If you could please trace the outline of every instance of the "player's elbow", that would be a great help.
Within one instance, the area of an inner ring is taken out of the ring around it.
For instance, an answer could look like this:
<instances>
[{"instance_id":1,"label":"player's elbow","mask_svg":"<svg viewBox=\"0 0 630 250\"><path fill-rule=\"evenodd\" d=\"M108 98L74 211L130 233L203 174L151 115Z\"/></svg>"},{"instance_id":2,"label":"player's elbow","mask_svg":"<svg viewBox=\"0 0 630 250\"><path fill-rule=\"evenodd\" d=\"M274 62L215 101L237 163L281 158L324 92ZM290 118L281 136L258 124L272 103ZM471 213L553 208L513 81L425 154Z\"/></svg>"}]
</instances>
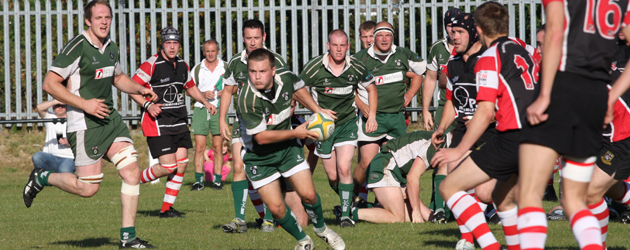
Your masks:
<instances>
[{"instance_id":1,"label":"player's elbow","mask_svg":"<svg viewBox=\"0 0 630 250\"><path fill-rule=\"evenodd\" d=\"M254 140L260 145L264 145L269 144L271 143L270 138L266 136L263 134L257 134L254 136Z\"/></svg>"}]
</instances>

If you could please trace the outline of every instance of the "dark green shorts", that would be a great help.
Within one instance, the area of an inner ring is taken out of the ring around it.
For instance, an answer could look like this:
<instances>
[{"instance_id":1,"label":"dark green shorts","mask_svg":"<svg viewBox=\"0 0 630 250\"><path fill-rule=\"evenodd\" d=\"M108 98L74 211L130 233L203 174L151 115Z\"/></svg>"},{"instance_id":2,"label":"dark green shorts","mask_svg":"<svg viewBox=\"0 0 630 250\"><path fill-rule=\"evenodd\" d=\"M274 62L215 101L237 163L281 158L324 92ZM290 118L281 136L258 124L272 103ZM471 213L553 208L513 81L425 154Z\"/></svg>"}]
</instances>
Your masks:
<instances>
[{"instance_id":1,"label":"dark green shorts","mask_svg":"<svg viewBox=\"0 0 630 250\"><path fill-rule=\"evenodd\" d=\"M321 142L316 142L316 149L315 154L323 159L327 159L332 157L332 152L334 148L346 145L353 145L355 148L357 145L358 132L357 121L358 118L354 118L338 126L336 124L335 130L333 134L330 138L325 141Z\"/></svg>"},{"instance_id":2,"label":"dark green shorts","mask_svg":"<svg viewBox=\"0 0 630 250\"><path fill-rule=\"evenodd\" d=\"M242 155L246 173L254 188L257 189L274 181L281 177L288 178L294 174L304 170L308 170L310 169L305 160L303 148L296 142L274 151L275 152L260 155L243 148Z\"/></svg>"},{"instance_id":3,"label":"dark green shorts","mask_svg":"<svg viewBox=\"0 0 630 250\"><path fill-rule=\"evenodd\" d=\"M406 185L406 180L403 176L394 159L391 153L383 153L379 152L372 160L368 168L367 173L368 179L368 183L367 187L371 189L381 187L401 187L401 183Z\"/></svg>"},{"instance_id":4,"label":"dark green shorts","mask_svg":"<svg viewBox=\"0 0 630 250\"><path fill-rule=\"evenodd\" d=\"M372 142L377 141L383 138L392 139L402 135L406 133L407 131L404 114L405 113L401 112L397 113L376 113L376 121L378 125L377 130L371 133L367 134L365 132L365 127L368 119L362 116L359 118L360 124L359 123L360 128L358 141L365 142Z\"/></svg>"},{"instance_id":5,"label":"dark green shorts","mask_svg":"<svg viewBox=\"0 0 630 250\"><path fill-rule=\"evenodd\" d=\"M119 115L106 125L90 129L73 132L67 134L69 143L75 156L75 166L85 166L95 164L104 156L111 145L115 142L129 142L133 144L128 128Z\"/></svg>"}]
</instances>

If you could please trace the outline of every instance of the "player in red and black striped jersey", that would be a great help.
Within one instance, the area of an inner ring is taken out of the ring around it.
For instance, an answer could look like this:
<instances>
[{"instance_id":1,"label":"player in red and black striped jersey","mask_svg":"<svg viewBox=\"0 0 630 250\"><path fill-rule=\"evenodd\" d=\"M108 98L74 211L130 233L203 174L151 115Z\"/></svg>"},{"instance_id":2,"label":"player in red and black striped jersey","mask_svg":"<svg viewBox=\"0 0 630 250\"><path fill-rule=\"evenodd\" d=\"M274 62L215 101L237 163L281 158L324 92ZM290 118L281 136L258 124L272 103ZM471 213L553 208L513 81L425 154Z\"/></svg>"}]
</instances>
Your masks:
<instances>
[{"instance_id":1,"label":"player in red and black striped jersey","mask_svg":"<svg viewBox=\"0 0 630 250\"><path fill-rule=\"evenodd\" d=\"M588 209L585 198L598 153L601 148L603 127L606 111L627 88L628 83L616 84L610 92L606 89L606 84L610 82L610 65L614 59L616 35L621 29L626 34L630 34L630 29L625 25L630 24L630 18L627 0L613 1L592 0L580 1L545 0L543 3L547 19L544 41L540 94L527 110L528 123L524 124L520 149L520 165L521 171L519 177L519 236L523 249L544 248L547 224L542 204L546 179L540 176L550 176L557 157L561 154L567 163L563 169L562 183L564 192L563 206L565 213L570 219L573 231L579 246L583 249L591 247L602 248L600 233L597 220Z\"/></svg>"},{"instance_id":2,"label":"player in red and black striped jersey","mask_svg":"<svg viewBox=\"0 0 630 250\"><path fill-rule=\"evenodd\" d=\"M537 94L538 86L538 67L531 55L523 45L507 37L509 18L507 9L501 4L490 1L479 6L474 13L480 40L487 49L478 59L474 69L476 79L475 83L477 108L458 147L439 150L432 159L432 163L456 161L462 157L496 119L497 134L487 140L484 144L474 148L470 156L461 161L456 169L451 172L442 183L440 190L449 207L458 218L473 234L483 249L500 249L499 245L483 219L483 212L473 198L464 191L495 178L497 182L492 197L496 205L505 232L508 249L521 249L516 235L517 209L514 199L514 186L516 185L518 169L518 150L521 126L526 121L525 110Z\"/></svg>"},{"instance_id":3,"label":"player in red and black striped jersey","mask_svg":"<svg viewBox=\"0 0 630 250\"><path fill-rule=\"evenodd\" d=\"M167 217L183 217L180 213L172 208L182 184L184 174L188 160L188 149L193 147L187 123L187 113L183 92L184 88L196 100L202 103L212 114L216 114L216 107L210 104L195 85L189 73L189 68L186 62L178 57L180 33L175 28L167 27L161 31L162 43L162 50L157 54L151 57L141 65L132 79L137 83L154 91L158 96L158 100L154 103L138 95L130 95L136 102L143 106L142 113L142 129L145 136L152 156L158 158L159 164L151 166L142 172L141 183L146 183L168 175L164 200L159 216L162 218Z\"/></svg>"}]
</instances>

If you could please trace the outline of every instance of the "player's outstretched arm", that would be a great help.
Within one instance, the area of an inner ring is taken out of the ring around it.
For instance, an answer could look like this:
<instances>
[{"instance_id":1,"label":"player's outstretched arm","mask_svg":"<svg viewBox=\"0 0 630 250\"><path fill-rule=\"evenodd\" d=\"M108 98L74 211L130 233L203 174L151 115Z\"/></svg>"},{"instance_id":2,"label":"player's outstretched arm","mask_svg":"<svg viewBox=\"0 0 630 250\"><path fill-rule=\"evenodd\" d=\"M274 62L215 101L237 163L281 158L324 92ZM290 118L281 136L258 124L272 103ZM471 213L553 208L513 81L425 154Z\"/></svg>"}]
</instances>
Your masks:
<instances>
[{"instance_id":1,"label":"player's outstretched arm","mask_svg":"<svg viewBox=\"0 0 630 250\"><path fill-rule=\"evenodd\" d=\"M215 115L217 111L216 110L216 106L213 105L208 102L204 95L197 87L198 86L193 86L185 90L187 91L185 92L189 93L192 98L197 101L203 104L210 113L211 115Z\"/></svg>"},{"instance_id":2,"label":"player's outstretched arm","mask_svg":"<svg viewBox=\"0 0 630 250\"><path fill-rule=\"evenodd\" d=\"M613 108L618 98L626 92L630 86L630 71L624 71L621 75L613 85L609 93L608 103L608 107L604 123L605 126L609 124L613 119ZM630 26L626 26L622 31L626 37L630 37Z\"/></svg>"},{"instance_id":3,"label":"player's outstretched arm","mask_svg":"<svg viewBox=\"0 0 630 250\"><path fill-rule=\"evenodd\" d=\"M222 94L220 98L219 113L219 125L221 136L226 140L230 140L231 133L228 126L226 122L227 113L232 100L232 96L237 87L232 85L225 85Z\"/></svg>"},{"instance_id":4,"label":"player's outstretched arm","mask_svg":"<svg viewBox=\"0 0 630 250\"><path fill-rule=\"evenodd\" d=\"M296 90L293 95L293 98L305 107L315 113L324 113L331 117L333 119L337 119L336 115L335 117L336 112L333 111L328 109L322 109L314 100L308 91L304 88L299 88L301 89Z\"/></svg>"},{"instance_id":5,"label":"player's outstretched arm","mask_svg":"<svg viewBox=\"0 0 630 250\"><path fill-rule=\"evenodd\" d=\"M411 80L409 88L404 96L405 100L404 103L404 107L407 107L411 101L413 97L417 94L421 87L423 80L423 76L410 71L406 72L406 76L410 78L411 78Z\"/></svg>"},{"instance_id":6,"label":"player's outstretched arm","mask_svg":"<svg viewBox=\"0 0 630 250\"><path fill-rule=\"evenodd\" d=\"M117 76L115 76L114 82L114 86L120 90L126 93L131 94L135 94L140 95L148 99L153 102L157 101L158 97L153 91L137 83L130 78L125 74L120 74Z\"/></svg>"},{"instance_id":7,"label":"player's outstretched arm","mask_svg":"<svg viewBox=\"0 0 630 250\"><path fill-rule=\"evenodd\" d=\"M437 71L427 70L422 87L422 109L424 125L425 130L429 131L432 130L434 124L432 115L429 111L430 106L433 95L435 89L437 78Z\"/></svg>"},{"instance_id":8,"label":"player's outstretched arm","mask_svg":"<svg viewBox=\"0 0 630 250\"><path fill-rule=\"evenodd\" d=\"M410 205L412 209L412 217L411 219L412 223L419 223L424 222L421 213L421 209L419 196L420 188L420 179L421 175L425 172L426 168L423 160L419 157L417 157L412 164L412 166L407 176L407 197L409 201Z\"/></svg>"},{"instance_id":9,"label":"player's outstretched arm","mask_svg":"<svg viewBox=\"0 0 630 250\"><path fill-rule=\"evenodd\" d=\"M292 139L304 139L309 138L315 140L318 138L318 134L310 131L306 129L308 122L306 122L292 130L266 130L262 132L255 134L254 138L258 144L262 145L274 143Z\"/></svg>"},{"instance_id":10,"label":"player's outstretched arm","mask_svg":"<svg viewBox=\"0 0 630 250\"><path fill-rule=\"evenodd\" d=\"M42 88L48 93L56 99L66 104L83 110L87 113L101 119L109 115L109 111L108 106L104 104L104 100L98 99L92 99L88 100L71 93L65 86L61 85L64 80L61 76L54 72L50 71L45 76ZM69 82L68 84L74 84Z\"/></svg>"},{"instance_id":11,"label":"player's outstretched arm","mask_svg":"<svg viewBox=\"0 0 630 250\"><path fill-rule=\"evenodd\" d=\"M443 114L439 125L435 132L433 133L432 138L432 142L435 148L440 144L444 142L443 138L442 137L446 130L455 120L456 112L452 101L450 100L446 100L443 111Z\"/></svg>"}]
</instances>

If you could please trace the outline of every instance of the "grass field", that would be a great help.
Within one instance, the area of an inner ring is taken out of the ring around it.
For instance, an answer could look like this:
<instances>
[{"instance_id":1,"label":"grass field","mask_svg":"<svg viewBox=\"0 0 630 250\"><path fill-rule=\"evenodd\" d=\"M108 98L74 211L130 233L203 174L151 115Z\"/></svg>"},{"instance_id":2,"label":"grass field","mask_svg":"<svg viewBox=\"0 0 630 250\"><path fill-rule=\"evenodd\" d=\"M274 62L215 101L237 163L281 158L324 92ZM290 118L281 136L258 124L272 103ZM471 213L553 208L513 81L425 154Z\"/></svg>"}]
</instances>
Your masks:
<instances>
[{"instance_id":1,"label":"grass field","mask_svg":"<svg viewBox=\"0 0 630 250\"><path fill-rule=\"evenodd\" d=\"M3 158L0 170L0 203L2 210L0 217L0 249L24 249L43 248L47 249L72 248L116 248L119 238L120 216L120 180L112 164L107 163L104 168L105 178L98 193L93 197L87 199L68 194L54 187L47 187L38 196L29 210L23 205L21 193L32 166L30 156L41 149L45 134L40 131L0 131L0 154ZM244 234L224 234L220 228L222 224L229 222L234 215L230 179L230 175L222 191L208 189L198 192L188 192L194 180L194 168L191 161L180 193L174 207L186 214L184 219L159 219L158 215L164 193L164 179L157 185L146 184L142 185L137 223L138 236L163 249L293 249L295 240L280 228L273 233L263 233L255 227L254 219L259 216L249 201L245 217L251 230ZM438 225L429 223L419 224L404 223L394 224L374 224L359 222L355 228L341 228L336 225L332 208L339 203L339 198L328 186L321 162L314 174L314 182L321 197L327 224L343 237L349 249L453 249L459 237L456 222ZM547 240L547 249L578 249L567 221L559 222L549 222L549 236ZM609 249L627 249L630 245L630 226L612 222L609 227L607 244ZM146 139L135 130L133 136L140 155L141 168L148 167ZM429 202L431 181L429 172L422 179L421 199L425 204ZM326 244L317 238L309 225L305 230L314 240L317 249L327 249ZM500 243L505 244L501 226L490 226ZM546 210L557 204L545 203ZM191 150L189 158L193 159Z\"/></svg>"}]
</instances>

